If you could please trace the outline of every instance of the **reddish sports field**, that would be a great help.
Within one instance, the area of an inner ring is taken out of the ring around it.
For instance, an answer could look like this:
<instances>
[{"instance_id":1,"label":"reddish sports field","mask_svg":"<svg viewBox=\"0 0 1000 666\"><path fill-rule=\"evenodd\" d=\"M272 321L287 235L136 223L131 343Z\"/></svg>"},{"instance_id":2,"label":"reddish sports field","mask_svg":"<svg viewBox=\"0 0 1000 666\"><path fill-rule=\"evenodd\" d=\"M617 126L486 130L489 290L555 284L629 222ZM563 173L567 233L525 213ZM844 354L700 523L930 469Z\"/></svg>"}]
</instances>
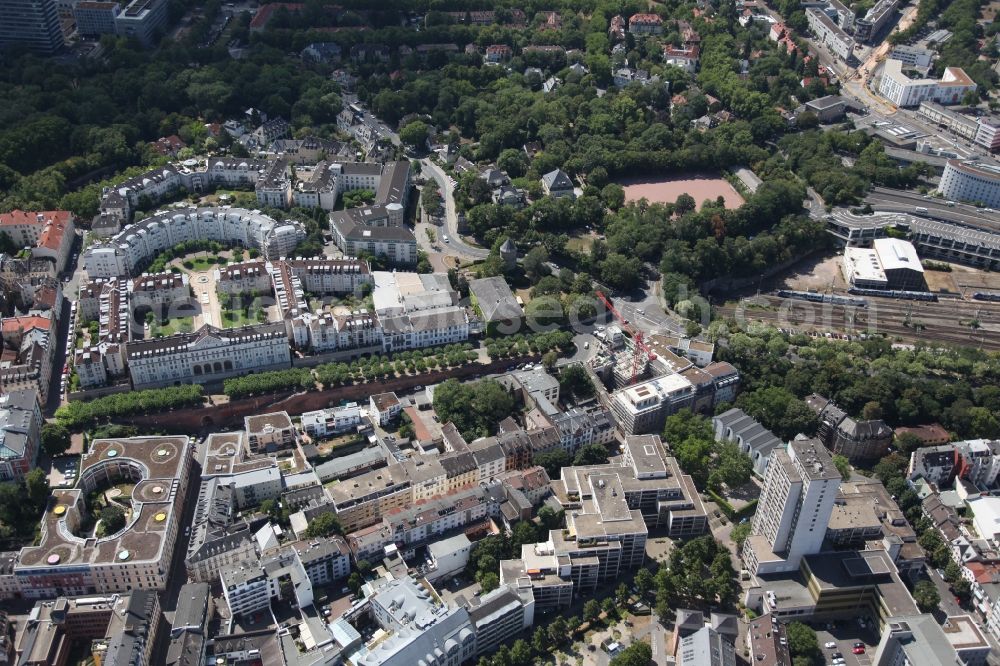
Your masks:
<instances>
[{"instance_id":1,"label":"reddish sports field","mask_svg":"<svg viewBox=\"0 0 1000 666\"><path fill-rule=\"evenodd\" d=\"M681 194L686 193L693 197L699 207L705 199L716 199L720 194L724 197L726 208L737 208L744 203L744 199L729 182L720 177L707 174L695 174L686 178L676 178L670 177L657 179L645 177L630 178L619 181L625 191L626 201L631 202L645 198L652 203L674 203Z\"/></svg>"}]
</instances>

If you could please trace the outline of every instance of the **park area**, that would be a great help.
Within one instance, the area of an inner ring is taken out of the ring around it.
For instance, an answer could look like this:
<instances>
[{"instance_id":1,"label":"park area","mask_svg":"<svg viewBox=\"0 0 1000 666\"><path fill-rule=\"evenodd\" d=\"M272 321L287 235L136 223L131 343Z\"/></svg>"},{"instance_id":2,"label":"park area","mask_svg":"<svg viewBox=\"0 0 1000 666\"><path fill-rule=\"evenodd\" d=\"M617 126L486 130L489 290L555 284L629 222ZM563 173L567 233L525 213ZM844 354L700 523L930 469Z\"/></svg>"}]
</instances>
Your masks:
<instances>
[{"instance_id":1,"label":"park area","mask_svg":"<svg viewBox=\"0 0 1000 666\"><path fill-rule=\"evenodd\" d=\"M684 178L671 176L661 177L636 177L623 179L617 182L624 188L626 202L636 202L644 198L651 203L674 203L683 194L691 195L699 208L705 199L715 199L721 195L724 199L726 209L736 209L744 203L743 196L726 180L718 174L691 174Z\"/></svg>"}]
</instances>

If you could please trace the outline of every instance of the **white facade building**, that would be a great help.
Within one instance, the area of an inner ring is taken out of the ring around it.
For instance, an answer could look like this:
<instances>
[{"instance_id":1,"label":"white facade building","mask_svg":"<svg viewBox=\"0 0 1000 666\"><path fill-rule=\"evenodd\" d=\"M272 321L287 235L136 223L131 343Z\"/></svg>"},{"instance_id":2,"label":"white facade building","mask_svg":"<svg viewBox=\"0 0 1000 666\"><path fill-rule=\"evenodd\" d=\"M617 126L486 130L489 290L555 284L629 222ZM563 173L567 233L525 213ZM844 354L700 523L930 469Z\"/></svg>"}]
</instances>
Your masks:
<instances>
[{"instance_id":1,"label":"white facade building","mask_svg":"<svg viewBox=\"0 0 1000 666\"><path fill-rule=\"evenodd\" d=\"M751 574L797 571L803 557L820 552L842 477L836 467L828 450L817 440L793 440L785 450L777 450L772 453L764 481L764 487L744 550L744 559Z\"/></svg>"},{"instance_id":2,"label":"white facade building","mask_svg":"<svg viewBox=\"0 0 1000 666\"><path fill-rule=\"evenodd\" d=\"M373 275L375 286L373 293L374 307L383 333L383 347L387 352L450 344L467 340L470 333L470 326L466 309L458 304L458 294L452 288L446 274L439 273L424 275L413 273L376 271Z\"/></svg>"},{"instance_id":3,"label":"white facade building","mask_svg":"<svg viewBox=\"0 0 1000 666\"><path fill-rule=\"evenodd\" d=\"M258 212L244 209L223 207L219 208L202 208L158 214L127 227L110 239L90 246L84 254L84 265L90 278L106 278L132 275L162 251L187 241L208 240L257 249L268 259L278 259L291 252L305 237L305 230L299 222L279 222Z\"/></svg>"},{"instance_id":4,"label":"white facade building","mask_svg":"<svg viewBox=\"0 0 1000 666\"><path fill-rule=\"evenodd\" d=\"M821 9L814 7L808 7L805 11L810 31L816 36L817 40L824 44L832 53L845 62L852 58L855 45L854 40Z\"/></svg>"},{"instance_id":5,"label":"white facade building","mask_svg":"<svg viewBox=\"0 0 1000 666\"><path fill-rule=\"evenodd\" d=\"M347 431L361 424L362 420L362 413L358 404L353 402L341 407L304 412L301 416L301 427L304 432L312 437L326 437L330 435Z\"/></svg>"},{"instance_id":6,"label":"white facade building","mask_svg":"<svg viewBox=\"0 0 1000 666\"><path fill-rule=\"evenodd\" d=\"M289 367L291 359L288 341L283 323L276 323L237 328L225 330L206 325L194 333L131 342L126 345L126 356L133 387L139 389L190 383L209 382L265 370L283 369Z\"/></svg>"},{"instance_id":7,"label":"white facade building","mask_svg":"<svg viewBox=\"0 0 1000 666\"><path fill-rule=\"evenodd\" d=\"M899 60L890 59L885 62L881 81L879 85L879 92L888 100L900 107L914 107L925 101L931 101L943 104L957 104L962 100L966 93L977 89L976 83L961 69L956 67L946 67L940 80L927 78L921 79L911 79L902 72L903 63Z\"/></svg>"},{"instance_id":8,"label":"white facade building","mask_svg":"<svg viewBox=\"0 0 1000 666\"><path fill-rule=\"evenodd\" d=\"M986 162L951 160L947 161L938 189L942 196L950 200L958 201L977 202L992 207L1000 207L1000 168Z\"/></svg>"}]
</instances>

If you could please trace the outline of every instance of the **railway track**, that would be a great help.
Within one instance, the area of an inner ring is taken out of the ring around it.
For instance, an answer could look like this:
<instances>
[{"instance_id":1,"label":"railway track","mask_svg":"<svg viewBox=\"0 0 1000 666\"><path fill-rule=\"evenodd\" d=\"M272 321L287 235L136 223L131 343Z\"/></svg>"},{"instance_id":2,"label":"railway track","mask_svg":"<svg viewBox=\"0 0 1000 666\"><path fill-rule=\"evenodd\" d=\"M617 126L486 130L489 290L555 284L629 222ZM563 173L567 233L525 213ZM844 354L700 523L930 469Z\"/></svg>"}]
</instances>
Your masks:
<instances>
[{"instance_id":1,"label":"railway track","mask_svg":"<svg viewBox=\"0 0 1000 666\"><path fill-rule=\"evenodd\" d=\"M759 321L799 332L810 332L855 335L880 334L906 342L942 343L994 351L1000 348L1000 304L971 303L960 301L920 302L871 299L867 308L807 302L762 295L754 301L767 304L766 308L745 304L716 307L717 313L743 321ZM980 322L981 328L972 330L967 323L975 318Z\"/></svg>"}]
</instances>

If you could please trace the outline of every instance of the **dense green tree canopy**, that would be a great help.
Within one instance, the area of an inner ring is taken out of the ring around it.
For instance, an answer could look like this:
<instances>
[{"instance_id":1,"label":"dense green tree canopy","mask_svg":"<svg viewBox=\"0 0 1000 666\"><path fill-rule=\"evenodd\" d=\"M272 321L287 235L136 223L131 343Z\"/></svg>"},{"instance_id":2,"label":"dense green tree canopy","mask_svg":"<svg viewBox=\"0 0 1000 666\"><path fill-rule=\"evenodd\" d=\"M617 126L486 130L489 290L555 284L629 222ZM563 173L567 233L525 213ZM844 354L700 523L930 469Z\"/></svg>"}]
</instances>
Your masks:
<instances>
[{"instance_id":1,"label":"dense green tree canopy","mask_svg":"<svg viewBox=\"0 0 1000 666\"><path fill-rule=\"evenodd\" d=\"M468 441L495 433L498 423L511 414L514 408L514 398L498 382L491 380L483 380L472 383L463 383L450 378L435 388L433 407L443 423L452 422Z\"/></svg>"}]
</instances>

